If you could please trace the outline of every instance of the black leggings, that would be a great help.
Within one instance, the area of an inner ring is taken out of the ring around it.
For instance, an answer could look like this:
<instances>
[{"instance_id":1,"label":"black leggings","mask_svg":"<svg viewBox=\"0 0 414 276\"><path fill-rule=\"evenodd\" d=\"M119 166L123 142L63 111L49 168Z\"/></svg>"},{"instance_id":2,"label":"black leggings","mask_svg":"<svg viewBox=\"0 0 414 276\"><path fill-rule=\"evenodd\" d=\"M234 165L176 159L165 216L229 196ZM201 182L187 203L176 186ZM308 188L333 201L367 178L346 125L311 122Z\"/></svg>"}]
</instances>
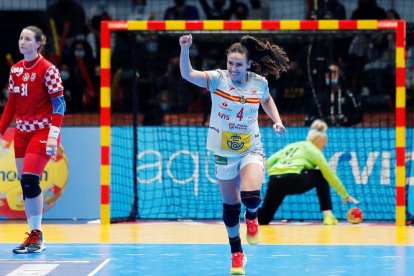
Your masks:
<instances>
[{"instance_id":1,"label":"black leggings","mask_svg":"<svg viewBox=\"0 0 414 276\"><path fill-rule=\"evenodd\" d=\"M302 194L314 188L316 188L321 211L328 210L332 210L332 200L331 200L329 184L324 178L320 170L315 169L313 170L304 170L299 174L292 174L274 175L270 177L264 201L262 206L258 211L258 218L259 224L269 224L277 210L287 195Z\"/></svg>"}]
</instances>

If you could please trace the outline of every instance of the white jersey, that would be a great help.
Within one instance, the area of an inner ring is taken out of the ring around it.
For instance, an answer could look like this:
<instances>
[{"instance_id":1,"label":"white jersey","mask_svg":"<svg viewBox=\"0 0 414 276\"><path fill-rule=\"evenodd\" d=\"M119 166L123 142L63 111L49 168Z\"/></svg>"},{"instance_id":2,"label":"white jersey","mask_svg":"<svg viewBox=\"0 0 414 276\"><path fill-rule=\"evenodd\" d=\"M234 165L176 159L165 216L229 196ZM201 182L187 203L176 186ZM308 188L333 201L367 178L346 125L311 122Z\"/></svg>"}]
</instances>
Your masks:
<instances>
[{"instance_id":1,"label":"white jersey","mask_svg":"<svg viewBox=\"0 0 414 276\"><path fill-rule=\"evenodd\" d=\"M215 155L230 157L238 156L246 154L250 152L255 152L263 154L263 148L260 137L260 133L258 123L258 110L260 105L260 101L266 101L269 96L268 82L265 78L252 72L248 72L247 82L243 84L234 84L230 78L227 70L205 71L207 79L207 88L211 93L212 105L207 142L207 149L213 151Z\"/></svg>"}]
</instances>

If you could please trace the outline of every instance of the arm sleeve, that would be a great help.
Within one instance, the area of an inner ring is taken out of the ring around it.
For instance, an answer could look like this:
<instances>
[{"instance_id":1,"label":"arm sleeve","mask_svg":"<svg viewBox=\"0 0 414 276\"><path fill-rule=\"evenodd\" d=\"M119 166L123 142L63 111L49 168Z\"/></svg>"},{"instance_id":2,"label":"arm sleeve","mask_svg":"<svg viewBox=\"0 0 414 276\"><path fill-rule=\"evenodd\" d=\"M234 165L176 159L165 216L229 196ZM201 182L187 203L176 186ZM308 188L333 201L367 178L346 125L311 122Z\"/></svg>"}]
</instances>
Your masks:
<instances>
[{"instance_id":1,"label":"arm sleeve","mask_svg":"<svg viewBox=\"0 0 414 276\"><path fill-rule=\"evenodd\" d=\"M336 192L344 199L348 197L349 195L344 186L336 174L329 165L326 159L321 151L315 147L308 147L307 150L309 151L309 155L307 156L311 157L311 161L316 165L318 166L323 176Z\"/></svg>"},{"instance_id":2,"label":"arm sleeve","mask_svg":"<svg viewBox=\"0 0 414 276\"><path fill-rule=\"evenodd\" d=\"M66 110L66 104L63 95L50 99L52 100L53 109L52 118L52 125L60 128L62 123L64 114Z\"/></svg>"}]
</instances>

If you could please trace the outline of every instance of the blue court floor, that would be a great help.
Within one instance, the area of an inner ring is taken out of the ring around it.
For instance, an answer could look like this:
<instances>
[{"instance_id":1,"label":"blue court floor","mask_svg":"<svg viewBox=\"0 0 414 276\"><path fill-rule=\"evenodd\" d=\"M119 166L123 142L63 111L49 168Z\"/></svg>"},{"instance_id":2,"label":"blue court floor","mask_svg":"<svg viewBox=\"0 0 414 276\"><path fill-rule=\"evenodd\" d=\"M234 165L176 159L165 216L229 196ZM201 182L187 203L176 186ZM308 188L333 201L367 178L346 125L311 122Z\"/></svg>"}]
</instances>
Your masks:
<instances>
[{"instance_id":1,"label":"blue court floor","mask_svg":"<svg viewBox=\"0 0 414 276\"><path fill-rule=\"evenodd\" d=\"M228 275L229 269L228 245L208 244L170 244L164 245L156 244L48 244L47 250L40 254L22 255L15 255L11 253L12 244L2 243L0 253L0 275L127 275L146 275L150 276L169 275ZM259 245L254 247L244 246L249 261L246 266L246 275L367 275L385 276L398 275L414 275L414 246L328 246L278 245Z\"/></svg>"},{"instance_id":2,"label":"blue court floor","mask_svg":"<svg viewBox=\"0 0 414 276\"><path fill-rule=\"evenodd\" d=\"M24 237L25 224L0 223L0 275L112 275L172 276L193 275L229 275L230 263L230 252L224 227L221 223L163 222L116 224L108 226L81 224L68 225L46 224L43 227L47 248L44 252L37 254L14 255L11 251ZM347 275L364 276L405 276L414 275L414 227L399 228L392 225L373 225L367 224L353 225L342 223L336 226L325 226L318 224L285 224L262 226L262 244L255 246L247 245L242 236L243 248L247 256L246 275L252 275L321 276ZM245 225L241 226L242 235L245 231Z\"/></svg>"}]
</instances>

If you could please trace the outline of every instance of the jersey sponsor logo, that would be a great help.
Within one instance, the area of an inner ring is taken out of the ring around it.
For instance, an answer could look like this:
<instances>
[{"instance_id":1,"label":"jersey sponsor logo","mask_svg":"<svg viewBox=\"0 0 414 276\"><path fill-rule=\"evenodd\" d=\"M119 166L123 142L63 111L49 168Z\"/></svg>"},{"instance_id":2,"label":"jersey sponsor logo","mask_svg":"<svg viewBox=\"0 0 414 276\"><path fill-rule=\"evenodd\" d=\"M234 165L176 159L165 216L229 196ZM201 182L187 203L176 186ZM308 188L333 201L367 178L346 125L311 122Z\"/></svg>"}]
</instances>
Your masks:
<instances>
[{"instance_id":1,"label":"jersey sponsor logo","mask_svg":"<svg viewBox=\"0 0 414 276\"><path fill-rule=\"evenodd\" d=\"M244 124L240 124L230 123L228 124L229 128L229 129L233 130L234 129L243 130L247 130L248 126Z\"/></svg>"},{"instance_id":2,"label":"jersey sponsor logo","mask_svg":"<svg viewBox=\"0 0 414 276\"><path fill-rule=\"evenodd\" d=\"M20 88L18 86L14 86L16 87L13 87L13 93L20 93Z\"/></svg>"},{"instance_id":3,"label":"jersey sponsor logo","mask_svg":"<svg viewBox=\"0 0 414 276\"><path fill-rule=\"evenodd\" d=\"M23 81L25 81L25 82L29 80L30 74L26 72L23 76Z\"/></svg>"},{"instance_id":4,"label":"jersey sponsor logo","mask_svg":"<svg viewBox=\"0 0 414 276\"><path fill-rule=\"evenodd\" d=\"M32 73L30 79L32 82L35 81L36 77L36 73Z\"/></svg>"},{"instance_id":5,"label":"jersey sponsor logo","mask_svg":"<svg viewBox=\"0 0 414 276\"><path fill-rule=\"evenodd\" d=\"M12 75L14 73L18 76L20 76L23 72L23 67L13 67L11 70Z\"/></svg>"},{"instance_id":6,"label":"jersey sponsor logo","mask_svg":"<svg viewBox=\"0 0 414 276\"><path fill-rule=\"evenodd\" d=\"M215 164L218 165L227 165L228 163L228 158L216 155L214 155Z\"/></svg>"},{"instance_id":7,"label":"jersey sponsor logo","mask_svg":"<svg viewBox=\"0 0 414 276\"><path fill-rule=\"evenodd\" d=\"M219 119L220 118L225 120L229 120L230 118L230 116L229 115L224 113L218 112Z\"/></svg>"},{"instance_id":8,"label":"jersey sponsor logo","mask_svg":"<svg viewBox=\"0 0 414 276\"><path fill-rule=\"evenodd\" d=\"M227 131L223 131L222 134L221 147L223 150L242 153L248 150L250 146L250 134L236 133L231 132Z\"/></svg>"},{"instance_id":9,"label":"jersey sponsor logo","mask_svg":"<svg viewBox=\"0 0 414 276\"><path fill-rule=\"evenodd\" d=\"M221 109L223 109L227 111L231 111L232 110L228 107L228 103L225 101L221 103L218 105Z\"/></svg>"}]
</instances>

